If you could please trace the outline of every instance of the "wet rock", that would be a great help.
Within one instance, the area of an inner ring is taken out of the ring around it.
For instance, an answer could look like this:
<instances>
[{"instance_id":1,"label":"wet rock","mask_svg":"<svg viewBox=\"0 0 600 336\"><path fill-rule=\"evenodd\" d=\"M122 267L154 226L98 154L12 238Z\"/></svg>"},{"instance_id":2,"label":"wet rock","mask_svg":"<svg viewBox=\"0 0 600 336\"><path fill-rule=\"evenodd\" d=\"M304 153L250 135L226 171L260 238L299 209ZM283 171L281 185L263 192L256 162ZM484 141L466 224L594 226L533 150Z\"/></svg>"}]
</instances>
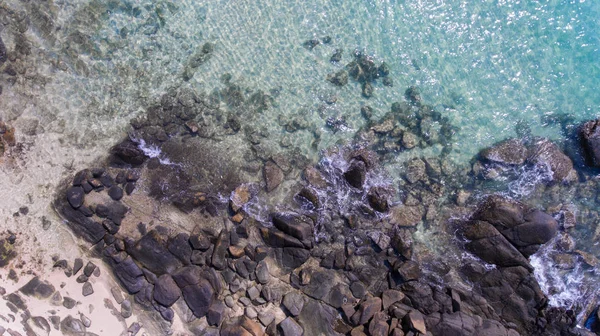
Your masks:
<instances>
[{"instance_id":1,"label":"wet rock","mask_svg":"<svg viewBox=\"0 0 600 336\"><path fill-rule=\"evenodd\" d=\"M389 191L384 188L380 187L373 187L369 189L367 196L370 206L375 210L379 212L387 212L389 209L388 199L389 195Z\"/></svg>"},{"instance_id":2,"label":"wet rock","mask_svg":"<svg viewBox=\"0 0 600 336\"><path fill-rule=\"evenodd\" d=\"M311 220L307 218L285 213L279 213L272 215L272 221L275 227L287 234L299 240L306 246L311 246L311 242L313 237L313 225Z\"/></svg>"},{"instance_id":3,"label":"wet rock","mask_svg":"<svg viewBox=\"0 0 600 336\"><path fill-rule=\"evenodd\" d=\"M154 285L153 298L160 304L166 307L169 307L173 304L180 298L181 292L179 288L171 276L167 274L162 274L164 275L159 276L157 280Z\"/></svg>"},{"instance_id":4,"label":"wet rock","mask_svg":"<svg viewBox=\"0 0 600 336\"><path fill-rule=\"evenodd\" d=\"M520 139L511 138L503 141L481 151L479 155L484 159L493 162L510 165L523 165L528 155L527 149Z\"/></svg>"},{"instance_id":5,"label":"wet rock","mask_svg":"<svg viewBox=\"0 0 600 336\"><path fill-rule=\"evenodd\" d=\"M74 209L77 209L83 205L84 197L85 194L83 188L79 186L73 186L68 189L66 193L66 196L69 203Z\"/></svg>"},{"instance_id":6,"label":"wet rock","mask_svg":"<svg viewBox=\"0 0 600 336\"><path fill-rule=\"evenodd\" d=\"M275 259L283 268L288 270L297 268L306 262L310 256L310 252L303 248L285 247L283 248L279 248L273 249Z\"/></svg>"},{"instance_id":7,"label":"wet rock","mask_svg":"<svg viewBox=\"0 0 600 336\"><path fill-rule=\"evenodd\" d=\"M345 180L352 186L361 190L366 180L366 173L367 169L365 163L362 161L354 160L350 165L348 169L344 174Z\"/></svg>"},{"instance_id":8,"label":"wet rock","mask_svg":"<svg viewBox=\"0 0 600 336\"><path fill-rule=\"evenodd\" d=\"M412 86L405 91L405 97L409 102L413 104L418 105L421 103L421 99L420 90L418 87Z\"/></svg>"},{"instance_id":9,"label":"wet rock","mask_svg":"<svg viewBox=\"0 0 600 336\"><path fill-rule=\"evenodd\" d=\"M330 58L330 62L333 63L337 63L341 61L342 59L343 49L335 49L334 53L333 54Z\"/></svg>"},{"instance_id":10,"label":"wet rock","mask_svg":"<svg viewBox=\"0 0 600 336\"><path fill-rule=\"evenodd\" d=\"M413 184L419 181L423 181L427 180L426 167L425 162L418 158L414 158L407 163L405 176L404 176L409 183Z\"/></svg>"},{"instance_id":11,"label":"wet rock","mask_svg":"<svg viewBox=\"0 0 600 336\"><path fill-rule=\"evenodd\" d=\"M481 221L472 221L465 226L463 234L469 241L465 246L469 251L489 263L501 266L515 266L519 265L531 270L532 268L527 260L494 226L487 222Z\"/></svg>"},{"instance_id":12,"label":"wet rock","mask_svg":"<svg viewBox=\"0 0 600 336\"><path fill-rule=\"evenodd\" d=\"M113 156L113 161L116 161L118 163L126 164L134 166L138 166L144 163L147 158L144 153L140 148L139 150L138 144L128 139L127 139L111 148L111 153Z\"/></svg>"},{"instance_id":13,"label":"wet rock","mask_svg":"<svg viewBox=\"0 0 600 336\"><path fill-rule=\"evenodd\" d=\"M304 332L302 327L293 319L290 317L288 317L282 321L278 326L278 327L281 332L283 336L302 336Z\"/></svg>"},{"instance_id":14,"label":"wet rock","mask_svg":"<svg viewBox=\"0 0 600 336\"><path fill-rule=\"evenodd\" d=\"M311 185L318 188L326 188L327 186L327 182L323 176L320 171L313 167L308 167L304 170L303 175L304 179Z\"/></svg>"},{"instance_id":15,"label":"wet rock","mask_svg":"<svg viewBox=\"0 0 600 336\"><path fill-rule=\"evenodd\" d=\"M362 85L362 96L366 98L369 98L373 96L373 93L374 89L372 84L368 82L364 82Z\"/></svg>"},{"instance_id":16,"label":"wet rock","mask_svg":"<svg viewBox=\"0 0 600 336\"><path fill-rule=\"evenodd\" d=\"M590 164L594 166L600 166L600 128L597 127L600 123L600 120L594 120L584 123L580 128L579 134L580 132L581 141L587 157Z\"/></svg>"},{"instance_id":17,"label":"wet rock","mask_svg":"<svg viewBox=\"0 0 600 336\"><path fill-rule=\"evenodd\" d=\"M343 86L347 84L348 82L348 72L345 70L341 70L333 74L329 74L326 79L333 84L337 86ZM340 57L341 59L341 55L340 53Z\"/></svg>"},{"instance_id":18,"label":"wet rock","mask_svg":"<svg viewBox=\"0 0 600 336\"><path fill-rule=\"evenodd\" d=\"M557 145L546 139L542 139L535 142L534 143L530 151L529 161L537 165L543 165L550 168L552 175L552 181L561 182L567 178L573 169L573 164L570 158L561 151Z\"/></svg>"},{"instance_id":19,"label":"wet rock","mask_svg":"<svg viewBox=\"0 0 600 336\"><path fill-rule=\"evenodd\" d=\"M304 244L296 238L286 234L283 232L273 228L262 227L260 230L262 237L266 244L275 247L291 247L304 248Z\"/></svg>"},{"instance_id":20,"label":"wet rock","mask_svg":"<svg viewBox=\"0 0 600 336\"><path fill-rule=\"evenodd\" d=\"M7 58L7 52L6 47L4 43L0 37L0 66L6 62Z\"/></svg>"},{"instance_id":21,"label":"wet rock","mask_svg":"<svg viewBox=\"0 0 600 336\"><path fill-rule=\"evenodd\" d=\"M282 183L284 178L284 173L273 161L269 161L265 163L263 170L263 177L266 184L266 188L267 192L271 192L276 188Z\"/></svg>"},{"instance_id":22,"label":"wet rock","mask_svg":"<svg viewBox=\"0 0 600 336\"><path fill-rule=\"evenodd\" d=\"M408 260L400 265L396 270L396 271L400 278L400 280L404 282L409 281L417 280L421 275L421 271L418 263L411 260Z\"/></svg>"},{"instance_id":23,"label":"wet rock","mask_svg":"<svg viewBox=\"0 0 600 336\"><path fill-rule=\"evenodd\" d=\"M320 41L316 39L309 39L311 40L307 40L304 42L302 44L303 47L309 50L311 50L315 47L320 44Z\"/></svg>"},{"instance_id":24,"label":"wet rock","mask_svg":"<svg viewBox=\"0 0 600 336\"><path fill-rule=\"evenodd\" d=\"M425 209L421 206L409 206L400 205L390 208L389 224L401 227L413 227L417 225L422 219L422 218L425 213Z\"/></svg>"},{"instance_id":25,"label":"wet rock","mask_svg":"<svg viewBox=\"0 0 600 336\"><path fill-rule=\"evenodd\" d=\"M246 183L239 186L231 193L230 200L230 207L234 212L238 212L243 206L249 202L252 197L257 193L256 186L253 184Z\"/></svg>"}]
</instances>

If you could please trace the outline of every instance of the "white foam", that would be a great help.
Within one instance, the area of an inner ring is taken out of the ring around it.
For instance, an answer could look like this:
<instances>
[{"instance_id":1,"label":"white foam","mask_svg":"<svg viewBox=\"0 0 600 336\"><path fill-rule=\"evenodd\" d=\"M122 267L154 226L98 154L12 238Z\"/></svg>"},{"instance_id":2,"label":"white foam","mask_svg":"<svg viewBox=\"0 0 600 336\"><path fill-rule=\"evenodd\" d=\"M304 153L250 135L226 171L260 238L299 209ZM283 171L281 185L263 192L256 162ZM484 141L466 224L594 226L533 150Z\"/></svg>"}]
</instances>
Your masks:
<instances>
[{"instance_id":1,"label":"white foam","mask_svg":"<svg viewBox=\"0 0 600 336\"><path fill-rule=\"evenodd\" d=\"M155 145L150 145L146 143L144 139L131 139L138 144L138 148L143 151L145 155L151 158L158 158L160 163L164 165L179 165L172 162L164 155L159 147Z\"/></svg>"}]
</instances>

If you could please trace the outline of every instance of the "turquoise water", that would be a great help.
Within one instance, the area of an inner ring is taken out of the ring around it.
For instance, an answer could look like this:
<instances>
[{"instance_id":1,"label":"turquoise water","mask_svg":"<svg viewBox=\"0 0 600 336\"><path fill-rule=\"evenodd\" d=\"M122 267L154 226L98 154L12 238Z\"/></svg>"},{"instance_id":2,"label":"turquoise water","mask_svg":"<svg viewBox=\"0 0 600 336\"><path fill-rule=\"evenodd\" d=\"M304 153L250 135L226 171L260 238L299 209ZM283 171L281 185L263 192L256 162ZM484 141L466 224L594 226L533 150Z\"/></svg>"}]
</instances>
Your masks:
<instances>
[{"instance_id":1,"label":"turquoise water","mask_svg":"<svg viewBox=\"0 0 600 336\"><path fill-rule=\"evenodd\" d=\"M87 90L75 85L73 95L84 101L94 98L99 108L114 107L117 99L121 112L133 111L172 86L182 83L181 74L191 54L207 41L215 44L215 54L186 84L209 93L222 85L220 79L224 73L231 74L233 81L253 90L279 90L275 106L260 123L275 126L274 119L280 115L288 118L301 115L323 132L319 148L327 148L341 138L350 138L364 123L359 111L361 105L367 104L375 108L378 117L388 112L392 103L403 99L405 89L412 84L420 87L425 102L433 105L461 129L456 137L453 156L466 161L482 147L515 134L514 129L518 121L529 122L534 134L560 137L551 117L567 113L579 121L594 117L600 104L600 98L595 93L598 79L598 21L600 6L589 1L487 1L483 2L437 1L375 1L351 3L338 1L292 2L266 1L180 1L171 3L154 1L108 2L94 1L70 15L86 20L66 20L67 27L90 34L93 47L86 46L83 58L90 66L91 78L80 79ZM390 65L394 88L386 87L377 81L374 97L368 100L360 96L360 84L352 82L340 89L324 80L327 74L338 70L352 59L351 54L354 49L363 50L377 61L384 61ZM327 115L345 115L349 125L349 131L335 134L324 129L324 116L317 111L325 96L337 95L337 104L326 109ZM316 46L311 52L301 46L306 39L332 37L332 44ZM329 58L338 47L345 51L339 65L330 64ZM99 8L98 24L81 24L90 21L89 7ZM291 139L300 146L308 140L307 135L298 133Z\"/></svg>"},{"instance_id":2,"label":"turquoise water","mask_svg":"<svg viewBox=\"0 0 600 336\"><path fill-rule=\"evenodd\" d=\"M373 107L375 120L385 115L394 102L403 101L406 88L414 85L420 88L424 103L432 105L457 128L449 158L465 164L483 148L503 139L516 136L515 128L520 123L528 124L533 134L563 140L559 120L568 120L568 127L599 116L600 107L600 62L600 3L596 1L329 1L150 1L58 0L41 4L22 3L15 0L6 3L27 13L46 13L54 23L48 31L40 15L34 16L28 35L34 42L33 66L50 80L41 87L27 82L5 87L3 95L14 99L1 101L1 106L14 108L36 101L25 115L35 115L49 132L67 129L63 141L72 146L104 150L123 135L131 118L140 115L172 87L187 87L209 95L225 88L223 76L229 74L233 83L240 85L247 97L259 90L273 96L272 107L245 120L244 124L261 130L268 135L264 144L272 152L297 146L305 156L317 159L319 151L351 139L366 122L359 111L364 104ZM374 85L374 96L368 99L361 96L360 84L351 80L344 87L336 87L326 80L327 75L341 69L352 60L352 52L358 49L371 56L377 64L384 61L389 65L393 87L384 86L379 79ZM213 55L190 76L183 76L191 58L207 41L214 45ZM325 126L327 117L344 117L348 126L335 133ZM398 162L409 156L441 152L439 147L397 153ZM332 43L318 45L310 51L302 45L308 39L323 39L327 35ZM298 132L286 133L281 124L291 120L304 126ZM565 300L557 299L556 304L568 304L586 291L576 288ZM0 33L10 50L15 42L8 28ZM333 65L329 59L336 49L343 49L342 61ZM220 107L233 113L241 112L222 103ZM541 260L535 266L546 267L548 262Z\"/></svg>"}]
</instances>

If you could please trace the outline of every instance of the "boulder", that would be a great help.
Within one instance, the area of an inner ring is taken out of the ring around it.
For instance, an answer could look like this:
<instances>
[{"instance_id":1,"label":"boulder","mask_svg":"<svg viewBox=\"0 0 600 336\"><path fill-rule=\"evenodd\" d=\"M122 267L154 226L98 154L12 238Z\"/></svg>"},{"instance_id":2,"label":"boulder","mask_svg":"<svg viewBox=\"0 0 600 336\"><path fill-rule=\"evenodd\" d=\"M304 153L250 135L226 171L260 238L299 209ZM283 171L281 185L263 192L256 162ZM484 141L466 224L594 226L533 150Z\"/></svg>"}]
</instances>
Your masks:
<instances>
[{"instance_id":1,"label":"boulder","mask_svg":"<svg viewBox=\"0 0 600 336\"><path fill-rule=\"evenodd\" d=\"M138 144L128 139L127 139L111 148L110 152L113 156L113 161L120 163L128 164L134 166L139 166L144 163L147 158L142 150L138 146Z\"/></svg>"},{"instance_id":2,"label":"boulder","mask_svg":"<svg viewBox=\"0 0 600 336\"><path fill-rule=\"evenodd\" d=\"M287 234L300 240L304 245L308 246L312 246L313 232L313 225L312 220L306 217L291 214L281 213L276 214L272 215L272 221L275 227Z\"/></svg>"},{"instance_id":3,"label":"boulder","mask_svg":"<svg viewBox=\"0 0 600 336\"><path fill-rule=\"evenodd\" d=\"M70 205L75 209L77 209L82 206L84 201L85 193L82 187L80 186L73 186L69 188L68 188L66 192L66 197Z\"/></svg>"},{"instance_id":4,"label":"boulder","mask_svg":"<svg viewBox=\"0 0 600 336\"><path fill-rule=\"evenodd\" d=\"M525 163L528 155L526 147L520 139L510 138L512 139L507 139L491 146L481 151L479 155L482 159L493 162L509 165L521 165Z\"/></svg>"},{"instance_id":5,"label":"boulder","mask_svg":"<svg viewBox=\"0 0 600 336\"><path fill-rule=\"evenodd\" d=\"M570 158L563 153L556 144L547 139L540 139L533 144L530 152L529 159L533 164L547 166L552 173L552 181L557 182L561 182L569 176L573 169L573 164Z\"/></svg>"},{"instance_id":6,"label":"boulder","mask_svg":"<svg viewBox=\"0 0 600 336\"><path fill-rule=\"evenodd\" d=\"M581 125L580 132L581 142L587 157L590 164L594 166L600 166L600 129L598 126L600 123L600 119L589 121Z\"/></svg>"},{"instance_id":7,"label":"boulder","mask_svg":"<svg viewBox=\"0 0 600 336\"><path fill-rule=\"evenodd\" d=\"M283 336L301 336L305 333L304 332L303 328L292 318L288 317L282 321L279 325L278 327L281 332Z\"/></svg>"},{"instance_id":8,"label":"boulder","mask_svg":"<svg viewBox=\"0 0 600 336\"><path fill-rule=\"evenodd\" d=\"M377 313L381 311L382 307L382 302L381 298L377 297L368 298L360 304L357 310L351 318L351 322L355 325L362 325L367 323Z\"/></svg>"},{"instance_id":9,"label":"boulder","mask_svg":"<svg viewBox=\"0 0 600 336\"><path fill-rule=\"evenodd\" d=\"M300 294L295 292L290 292L284 296L283 302L283 306L289 311L292 316L297 316L301 313L304 306L304 299L303 295Z\"/></svg>"},{"instance_id":10,"label":"boulder","mask_svg":"<svg viewBox=\"0 0 600 336\"><path fill-rule=\"evenodd\" d=\"M284 176L284 172L277 166L275 162L269 161L265 163L263 170L263 177L265 181L266 187L266 191L269 192L273 191L276 188L283 182Z\"/></svg>"},{"instance_id":11,"label":"boulder","mask_svg":"<svg viewBox=\"0 0 600 336\"><path fill-rule=\"evenodd\" d=\"M479 257L486 262L500 266L522 266L528 269L533 269L525 257L492 225L488 222L476 220L466 223L463 229L463 236L470 241L465 244L466 249Z\"/></svg>"},{"instance_id":12,"label":"boulder","mask_svg":"<svg viewBox=\"0 0 600 336\"><path fill-rule=\"evenodd\" d=\"M353 187L360 189L362 189L364 183L366 179L366 171L367 169L365 163L362 161L357 160L353 160L349 167L344 174L345 180Z\"/></svg>"},{"instance_id":13,"label":"boulder","mask_svg":"<svg viewBox=\"0 0 600 336\"><path fill-rule=\"evenodd\" d=\"M128 253L132 256L145 267L154 273L158 275L166 273L171 273L183 265L168 249L166 237L156 230L151 230L138 241L132 248L128 249Z\"/></svg>"},{"instance_id":14,"label":"boulder","mask_svg":"<svg viewBox=\"0 0 600 336\"><path fill-rule=\"evenodd\" d=\"M153 298L160 304L166 307L169 307L177 301L181 295L181 291L173 279L169 274L164 274L159 276L154 284Z\"/></svg>"}]
</instances>

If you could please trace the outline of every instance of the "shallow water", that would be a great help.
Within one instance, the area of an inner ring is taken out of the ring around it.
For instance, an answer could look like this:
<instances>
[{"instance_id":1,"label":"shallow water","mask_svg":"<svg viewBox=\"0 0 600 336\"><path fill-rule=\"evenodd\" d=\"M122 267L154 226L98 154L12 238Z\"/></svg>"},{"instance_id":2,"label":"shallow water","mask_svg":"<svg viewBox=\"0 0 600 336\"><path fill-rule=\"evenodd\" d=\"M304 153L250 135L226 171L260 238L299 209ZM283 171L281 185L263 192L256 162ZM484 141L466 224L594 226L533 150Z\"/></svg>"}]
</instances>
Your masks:
<instances>
[{"instance_id":1,"label":"shallow water","mask_svg":"<svg viewBox=\"0 0 600 336\"><path fill-rule=\"evenodd\" d=\"M38 179L51 171L50 190L70 171L89 165L125 134L130 119L141 114L172 87L183 86L211 95L226 87L222 75L231 74L231 82L240 85L245 96L260 90L273 96L272 107L242 122L268 134L267 149L276 152L287 146L298 147L304 155L316 160L320 151L352 138L366 123L359 110L364 104L373 107L375 120L389 112L392 103L404 100L406 87L418 85L424 102L431 105L459 129L452 139L451 159L464 165L484 147L516 134L517 126L527 125L533 134L564 141L562 130L599 115L600 98L595 89L600 86L600 68L597 61L600 47L600 4L592 1L370 1L366 2L312 1L283 2L279 1L146 1L58 0L41 4L6 1L3 5L33 17L25 35L32 41L35 52L26 59L38 77L23 76L13 84L2 76L1 118L19 125L20 119L38 119L38 138L24 136L31 144L28 159L53 168L17 166L18 174L5 167L11 191L20 189L14 181L28 185L22 195L2 205L3 215L9 217L28 192L34 195L38 217L50 211L47 200L51 191L39 192ZM390 67L393 87L383 86L380 79L374 85L374 97L362 98L360 84L352 80L340 89L324 79L352 60L352 51L361 49L378 63L384 60ZM525 171L503 191L516 198L526 198L544 178L538 172ZM190 59L207 41L214 45L213 55L192 74L184 75ZM586 292L587 288L561 288L559 297L551 299L551 304L569 304ZM399 153L388 168L394 178L404 157L439 152L440 147ZM15 48L14 28L8 20L0 34L10 51ZM336 133L325 126L327 117L343 117L348 125ZM282 131L281 121L295 120L306 128L292 133ZM310 39L322 39L328 35L332 42L307 49L301 44ZM342 61L333 65L329 60L335 49L343 49ZM551 261L538 258L535 267L546 269ZM241 111L222 102L221 107L236 114ZM51 28L40 17L40 11L50 18ZM582 248L594 243L582 235ZM48 238L58 250L57 238ZM587 201L574 196L573 203ZM579 272L567 276L579 280ZM335 95L335 104L325 103Z\"/></svg>"}]
</instances>

